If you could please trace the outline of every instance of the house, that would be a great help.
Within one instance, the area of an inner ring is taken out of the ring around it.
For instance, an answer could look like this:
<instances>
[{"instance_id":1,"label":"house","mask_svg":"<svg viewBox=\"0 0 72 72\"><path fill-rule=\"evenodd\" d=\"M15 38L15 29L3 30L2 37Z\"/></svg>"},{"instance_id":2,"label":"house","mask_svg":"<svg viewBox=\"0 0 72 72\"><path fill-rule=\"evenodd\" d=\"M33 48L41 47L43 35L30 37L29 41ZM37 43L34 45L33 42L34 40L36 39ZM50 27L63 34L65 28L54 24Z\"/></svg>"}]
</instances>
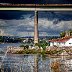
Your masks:
<instances>
[{"instance_id":1,"label":"house","mask_svg":"<svg viewBox=\"0 0 72 72\"><path fill-rule=\"evenodd\" d=\"M49 40L50 44L50 46L55 46L53 45L61 47L64 46L72 46L72 36L66 36L68 37L64 36L66 37L55 39Z\"/></svg>"}]
</instances>

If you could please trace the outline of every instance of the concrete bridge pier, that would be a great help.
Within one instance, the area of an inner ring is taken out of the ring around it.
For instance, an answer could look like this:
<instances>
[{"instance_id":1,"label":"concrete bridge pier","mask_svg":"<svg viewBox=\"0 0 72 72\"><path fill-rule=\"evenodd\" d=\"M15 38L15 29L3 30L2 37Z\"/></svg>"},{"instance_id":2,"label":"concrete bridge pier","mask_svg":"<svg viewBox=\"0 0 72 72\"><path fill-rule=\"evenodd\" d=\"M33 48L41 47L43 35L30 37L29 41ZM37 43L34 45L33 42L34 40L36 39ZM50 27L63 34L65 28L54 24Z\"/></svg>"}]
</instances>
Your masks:
<instances>
[{"instance_id":1,"label":"concrete bridge pier","mask_svg":"<svg viewBox=\"0 0 72 72\"><path fill-rule=\"evenodd\" d=\"M34 23L34 44L38 43L38 11L35 11Z\"/></svg>"}]
</instances>

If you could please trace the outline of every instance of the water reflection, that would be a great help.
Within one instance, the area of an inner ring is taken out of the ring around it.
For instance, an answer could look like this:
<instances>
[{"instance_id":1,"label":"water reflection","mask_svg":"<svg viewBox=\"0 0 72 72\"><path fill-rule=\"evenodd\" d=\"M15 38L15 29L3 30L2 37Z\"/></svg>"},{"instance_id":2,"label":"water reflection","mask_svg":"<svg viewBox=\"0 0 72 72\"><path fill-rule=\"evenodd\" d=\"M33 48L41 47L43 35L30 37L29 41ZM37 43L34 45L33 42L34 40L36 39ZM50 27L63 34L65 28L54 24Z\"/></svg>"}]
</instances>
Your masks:
<instances>
[{"instance_id":1,"label":"water reflection","mask_svg":"<svg viewBox=\"0 0 72 72\"><path fill-rule=\"evenodd\" d=\"M68 72L72 72L72 58L70 57L64 57L62 60L62 57L57 57L59 58L56 57L52 58L47 56L46 55L45 60L42 55L24 55L12 54L14 55L10 54L6 54L8 55L4 58L4 61L0 64L2 64L1 67L1 71L4 72L65 72L63 71ZM56 70L58 71L55 71Z\"/></svg>"}]
</instances>

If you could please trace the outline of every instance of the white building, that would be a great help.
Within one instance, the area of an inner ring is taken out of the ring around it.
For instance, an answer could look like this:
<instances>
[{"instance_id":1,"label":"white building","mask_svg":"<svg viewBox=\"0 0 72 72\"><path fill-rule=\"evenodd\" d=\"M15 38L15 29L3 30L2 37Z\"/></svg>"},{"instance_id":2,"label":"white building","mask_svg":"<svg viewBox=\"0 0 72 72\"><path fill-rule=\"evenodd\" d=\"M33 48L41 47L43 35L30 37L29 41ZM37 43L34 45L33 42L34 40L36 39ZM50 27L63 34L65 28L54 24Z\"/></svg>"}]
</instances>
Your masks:
<instances>
[{"instance_id":1,"label":"white building","mask_svg":"<svg viewBox=\"0 0 72 72\"><path fill-rule=\"evenodd\" d=\"M60 47L65 46L72 46L72 36L67 36L69 37L65 37L56 39L49 40L50 44L50 46L54 46L55 45Z\"/></svg>"}]
</instances>

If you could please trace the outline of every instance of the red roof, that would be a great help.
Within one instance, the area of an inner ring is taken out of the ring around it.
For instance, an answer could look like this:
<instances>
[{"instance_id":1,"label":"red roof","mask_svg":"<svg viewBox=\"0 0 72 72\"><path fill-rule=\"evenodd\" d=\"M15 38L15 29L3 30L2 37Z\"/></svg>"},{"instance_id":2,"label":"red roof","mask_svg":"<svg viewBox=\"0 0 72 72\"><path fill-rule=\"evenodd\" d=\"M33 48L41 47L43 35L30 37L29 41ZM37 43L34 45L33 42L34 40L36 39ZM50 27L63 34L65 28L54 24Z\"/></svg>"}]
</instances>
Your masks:
<instances>
[{"instance_id":1,"label":"red roof","mask_svg":"<svg viewBox=\"0 0 72 72\"><path fill-rule=\"evenodd\" d=\"M72 39L72 36L69 36L65 37L56 39L48 40L51 42L65 42L69 40L71 37Z\"/></svg>"}]
</instances>

